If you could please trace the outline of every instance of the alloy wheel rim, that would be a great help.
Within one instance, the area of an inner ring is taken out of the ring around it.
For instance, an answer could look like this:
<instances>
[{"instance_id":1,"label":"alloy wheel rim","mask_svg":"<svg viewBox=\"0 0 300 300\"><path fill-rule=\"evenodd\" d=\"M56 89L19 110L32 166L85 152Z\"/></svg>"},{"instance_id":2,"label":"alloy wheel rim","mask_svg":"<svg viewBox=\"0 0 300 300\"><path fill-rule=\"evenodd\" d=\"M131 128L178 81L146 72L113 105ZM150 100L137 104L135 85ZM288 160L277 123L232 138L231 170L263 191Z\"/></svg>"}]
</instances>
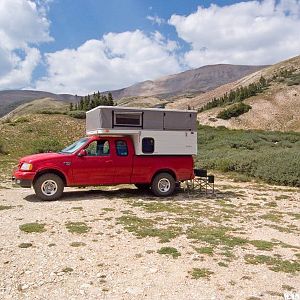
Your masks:
<instances>
[{"instance_id":1,"label":"alloy wheel rim","mask_svg":"<svg viewBox=\"0 0 300 300\"><path fill-rule=\"evenodd\" d=\"M171 185L170 181L166 178L161 178L163 179L160 179L158 183L158 187L159 191L165 193L169 191L171 186Z\"/></svg>"},{"instance_id":2,"label":"alloy wheel rim","mask_svg":"<svg viewBox=\"0 0 300 300\"><path fill-rule=\"evenodd\" d=\"M44 181L41 187L41 189L42 193L46 196L52 196L56 193L58 188L57 183L53 180L47 180L45 181Z\"/></svg>"}]
</instances>

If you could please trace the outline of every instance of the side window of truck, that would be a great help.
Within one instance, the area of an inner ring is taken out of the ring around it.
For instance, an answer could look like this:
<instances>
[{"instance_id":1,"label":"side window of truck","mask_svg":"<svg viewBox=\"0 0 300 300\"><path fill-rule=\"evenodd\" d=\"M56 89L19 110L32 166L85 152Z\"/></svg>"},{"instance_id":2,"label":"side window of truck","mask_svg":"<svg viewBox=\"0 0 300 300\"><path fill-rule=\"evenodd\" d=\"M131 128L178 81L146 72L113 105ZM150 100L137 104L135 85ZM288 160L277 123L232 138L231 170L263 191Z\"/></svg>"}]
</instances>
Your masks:
<instances>
[{"instance_id":1,"label":"side window of truck","mask_svg":"<svg viewBox=\"0 0 300 300\"><path fill-rule=\"evenodd\" d=\"M86 149L88 157L89 156L106 156L110 154L109 140L101 140L99 141L94 141L90 143Z\"/></svg>"},{"instance_id":2,"label":"side window of truck","mask_svg":"<svg viewBox=\"0 0 300 300\"><path fill-rule=\"evenodd\" d=\"M154 148L155 142L154 144L154 139L149 137L146 137L142 139L142 152L145 153L152 153L154 152Z\"/></svg>"},{"instance_id":3,"label":"side window of truck","mask_svg":"<svg viewBox=\"0 0 300 300\"><path fill-rule=\"evenodd\" d=\"M128 149L126 141L122 140L117 140L115 144L116 146L116 152L118 156L127 156L128 154Z\"/></svg>"}]
</instances>

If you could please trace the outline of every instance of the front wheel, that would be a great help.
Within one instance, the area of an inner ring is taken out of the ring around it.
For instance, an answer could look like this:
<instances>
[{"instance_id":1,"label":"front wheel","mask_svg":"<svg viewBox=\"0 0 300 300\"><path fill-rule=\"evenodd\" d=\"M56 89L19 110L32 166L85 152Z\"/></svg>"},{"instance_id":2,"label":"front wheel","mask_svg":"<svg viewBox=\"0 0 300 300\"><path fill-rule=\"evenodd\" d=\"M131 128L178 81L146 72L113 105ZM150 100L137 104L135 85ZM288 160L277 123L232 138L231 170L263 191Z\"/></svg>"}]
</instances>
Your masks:
<instances>
[{"instance_id":1,"label":"front wheel","mask_svg":"<svg viewBox=\"0 0 300 300\"><path fill-rule=\"evenodd\" d=\"M161 197L168 196L172 194L173 194L176 185L174 177L168 173L158 173L154 178L151 187L151 189L154 194L155 195Z\"/></svg>"},{"instance_id":2,"label":"front wheel","mask_svg":"<svg viewBox=\"0 0 300 300\"><path fill-rule=\"evenodd\" d=\"M62 179L57 175L56 174L46 173L48 174L44 174L37 178L37 179L33 185L36 195L41 199L50 201L59 199L62 196L64 188L64 184Z\"/></svg>"}]
</instances>

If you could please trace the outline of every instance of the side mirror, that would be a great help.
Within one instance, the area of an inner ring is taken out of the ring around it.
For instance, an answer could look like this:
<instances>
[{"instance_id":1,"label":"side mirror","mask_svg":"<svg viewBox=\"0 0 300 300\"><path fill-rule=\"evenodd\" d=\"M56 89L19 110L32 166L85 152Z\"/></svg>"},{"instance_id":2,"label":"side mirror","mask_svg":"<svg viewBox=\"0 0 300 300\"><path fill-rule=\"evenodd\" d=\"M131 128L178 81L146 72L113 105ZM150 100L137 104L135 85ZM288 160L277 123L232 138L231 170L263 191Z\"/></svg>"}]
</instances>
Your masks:
<instances>
[{"instance_id":1,"label":"side mirror","mask_svg":"<svg viewBox=\"0 0 300 300\"><path fill-rule=\"evenodd\" d=\"M77 156L80 157L86 156L87 155L87 151L84 149L80 150L80 151Z\"/></svg>"}]
</instances>

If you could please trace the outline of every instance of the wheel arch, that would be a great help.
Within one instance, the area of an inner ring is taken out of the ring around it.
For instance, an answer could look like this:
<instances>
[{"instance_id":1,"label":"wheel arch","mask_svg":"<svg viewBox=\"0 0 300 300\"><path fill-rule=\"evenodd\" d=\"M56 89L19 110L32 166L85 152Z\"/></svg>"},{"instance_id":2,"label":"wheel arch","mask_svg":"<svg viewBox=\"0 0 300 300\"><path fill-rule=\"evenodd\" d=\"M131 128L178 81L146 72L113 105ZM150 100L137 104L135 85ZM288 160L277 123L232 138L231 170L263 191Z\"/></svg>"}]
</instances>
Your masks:
<instances>
[{"instance_id":1,"label":"wheel arch","mask_svg":"<svg viewBox=\"0 0 300 300\"><path fill-rule=\"evenodd\" d=\"M171 169L166 168L164 169L160 169L156 171L153 175L151 179L151 183L152 183L154 179L158 174L163 173L167 173L171 175L174 179L176 181L177 181L177 177L175 171Z\"/></svg>"},{"instance_id":2,"label":"wheel arch","mask_svg":"<svg viewBox=\"0 0 300 300\"><path fill-rule=\"evenodd\" d=\"M66 176L63 174L64 173L56 169L51 169L52 168L48 169L44 169L37 172L33 180L33 185L39 177L44 174L54 174L60 177L62 180L65 186L67 186L67 181Z\"/></svg>"}]
</instances>

